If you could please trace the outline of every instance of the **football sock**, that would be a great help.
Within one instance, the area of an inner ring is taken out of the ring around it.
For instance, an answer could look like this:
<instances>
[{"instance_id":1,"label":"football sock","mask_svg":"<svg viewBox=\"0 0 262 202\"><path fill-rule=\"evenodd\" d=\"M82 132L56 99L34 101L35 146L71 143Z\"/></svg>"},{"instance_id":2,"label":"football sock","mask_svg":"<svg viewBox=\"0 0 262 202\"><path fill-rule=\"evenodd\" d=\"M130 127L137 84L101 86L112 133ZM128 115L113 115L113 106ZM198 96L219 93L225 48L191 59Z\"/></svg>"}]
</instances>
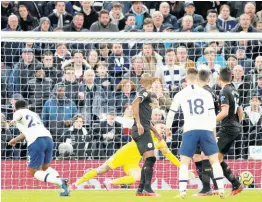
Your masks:
<instances>
[{"instance_id":1,"label":"football sock","mask_svg":"<svg viewBox=\"0 0 262 202\"><path fill-rule=\"evenodd\" d=\"M221 161L221 168L222 166L224 176L232 183L234 189L234 187L239 187L240 185L240 183L236 178L227 164L223 161L222 163Z\"/></svg>"},{"instance_id":2,"label":"football sock","mask_svg":"<svg viewBox=\"0 0 262 202\"><path fill-rule=\"evenodd\" d=\"M212 171L211 166L209 162L209 160L202 160L202 179L203 187L202 191L209 191L210 189L210 180Z\"/></svg>"},{"instance_id":3,"label":"football sock","mask_svg":"<svg viewBox=\"0 0 262 202\"><path fill-rule=\"evenodd\" d=\"M86 173L78 180L77 180L76 184L79 185L85 182L86 181L87 181L97 176L97 172L96 169L93 169L91 170Z\"/></svg>"},{"instance_id":4,"label":"football sock","mask_svg":"<svg viewBox=\"0 0 262 202\"><path fill-rule=\"evenodd\" d=\"M212 169L211 178L213 182L213 187L214 185L213 189L217 190L218 188L218 186L216 180L215 181L213 171Z\"/></svg>"},{"instance_id":5,"label":"football sock","mask_svg":"<svg viewBox=\"0 0 262 202\"><path fill-rule=\"evenodd\" d=\"M179 172L179 188L180 192L185 191L186 191L188 179L188 166L186 165L180 165Z\"/></svg>"},{"instance_id":6,"label":"football sock","mask_svg":"<svg viewBox=\"0 0 262 202\"><path fill-rule=\"evenodd\" d=\"M132 184L136 182L136 179L132 176L125 176L120 178L114 179L112 180L112 184Z\"/></svg>"},{"instance_id":7,"label":"football sock","mask_svg":"<svg viewBox=\"0 0 262 202\"><path fill-rule=\"evenodd\" d=\"M151 187L151 183L153 172L153 167L156 160L156 157L152 156L154 157L148 157L146 160L142 169L144 169L145 183L144 190L148 192L153 192L153 191Z\"/></svg>"},{"instance_id":8,"label":"football sock","mask_svg":"<svg viewBox=\"0 0 262 202\"><path fill-rule=\"evenodd\" d=\"M163 155L174 165L178 167L180 166L180 162L176 157L175 155L174 155L170 152Z\"/></svg>"},{"instance_id":9,"label":"football sock","mask_svg":"<svg viewBox=\"0 0 262 202\"><path fill-rule=\"evenodd\" d=\"M141 177L139 187L138 186L138 191L142 192L144 188L145 180L145 173L143 168L142 166L141 173Z\"/></svg>"},{"instance_id":10,"label":"football sock","mask_svg":"<svg viewBox=\"0 0 262 202\"><path fill-rule=\"evenodd\" d=\"M54 169L50 167L45 171L45 172L55 175L58 179L60 177L58 172Z\"/></svg>"},{"instance_id":11,"label":"football sock","mask_svg":"<svg viewBox=\"0 0 262 202\"><path fill-rule=\"evenodd\" d=\"M219 190L223 190L224 189L223 176L223 171L221 165L217 162L216 164L215 162L212 166L213 170L214 178L216 180L217 186Z\"/></svg>"},{"instance_id":12,"label":"football sock","mask_svg":"<svg viewBox=\"0 0 262 202\"><path fill-rule=\"evenodd\" d=\"M196 170L198 174L199 178L203 184L202 179L202 161L198 161L200 162L195 162Z\"/></svg>"},{"instance_id":13,"label":"football sock","mask_svg":"<svg viewBox=\"0 0 262 202\"><path fill-rule=\"evenodd\" d=\"M48 173L44 171L38 170L40 171L36 171L34 175L35 178L39 180L44 182L48 182L61 186L62 184L62 180L59 178L58 178L54 175L50 173Z\"/></svg>"}]
</instances>

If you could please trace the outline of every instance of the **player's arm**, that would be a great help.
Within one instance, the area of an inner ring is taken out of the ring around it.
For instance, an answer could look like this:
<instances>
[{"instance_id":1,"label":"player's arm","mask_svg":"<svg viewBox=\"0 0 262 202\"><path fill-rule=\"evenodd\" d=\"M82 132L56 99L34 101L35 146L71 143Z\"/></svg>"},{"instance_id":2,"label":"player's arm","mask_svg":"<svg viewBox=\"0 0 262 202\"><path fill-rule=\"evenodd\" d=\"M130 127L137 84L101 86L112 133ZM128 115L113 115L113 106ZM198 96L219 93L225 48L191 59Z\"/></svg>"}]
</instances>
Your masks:
<instances>
[{"instance_id":1,"label":"player's arm","mask_svg":"<svg viewBox=\"0 0 262 202\"><path fill-rule=\"evenodd\" d=\"M237 110L239 121L240 121L244 120L245 116L244 111L242 106L239 106Z\"/></svg>"},{"instance_id":2,"label":"player's arm","mask_svg":"<svg viewBox=\"0 0 262 202\"><path fill-rule=\"evenodd\" d=\"M136 124L138 128L138 131L139 135L142 135L144 132L143 126L141 124L139 114L139 104L141 103L142 99L139 97L138 97L133 101L132 106L133 111Z\"/></svg>"},{"instance_id":3,"label":"player's arm","mask_svg":"<svg viewBox=\"0 0 262 202\"><path fill-rule=\"evenodd\" d=\"M11 139L8 143L8 145L15 146L17 142L18 142L25 139L25 135L23 134L21 134L15 138Z\"/></svg>"},{"instance_id":4,"label":"player's arm","mask_svg":"<svg viewBox=\"0 0 262 202\"><path fill-rule=\"evenodd\" d=\"M227 116L228 116L229 110L229 99L227 95L222 92L222 94L220 96L221 107L221 111L219 113L216 117L216 122L220 122L221 121Z\"/></svg>"}]
</instances>

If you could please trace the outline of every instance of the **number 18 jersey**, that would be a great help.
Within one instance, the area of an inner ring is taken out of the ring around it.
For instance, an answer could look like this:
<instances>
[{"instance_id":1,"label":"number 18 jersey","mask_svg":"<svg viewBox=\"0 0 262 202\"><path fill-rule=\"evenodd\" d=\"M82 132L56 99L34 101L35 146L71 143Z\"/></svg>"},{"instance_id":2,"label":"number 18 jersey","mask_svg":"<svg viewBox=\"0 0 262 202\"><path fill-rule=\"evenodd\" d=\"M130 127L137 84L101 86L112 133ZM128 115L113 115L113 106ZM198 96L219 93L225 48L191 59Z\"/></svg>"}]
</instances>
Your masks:
<instances>
[{"instance_id":1,"label":"number 18 jersey","mask_svg":"<svg viewBox=\"0 0 262 202\"><path fill-rule=\"evenodd\" d=\"M16 125L20 132L24 134L27 142L27 146L28 146L32 143L39 137L43 137L47 136L52 138L51 134L50 133L44 126L39 117L36 113L31 111L27 109L20 109L15 112L13 116L13 120L16 120Z\"/></svg>"},{"instance_id":2,"label":"number 18 jersey","mask_svg":"<svg viewBox=\"0 0 262 202\"><path fill-rule=\"evenodd\" d=\"M180 106L181 106L184 117L184 132L186 132L192 130L204 130L213 131L213 130L216 126L216 118L213 99L210 93L204 89L196 85L189 85L178 93L175 96L172 103L170 110L176 112L178 111Z\"/></svg>"}]
</instances>

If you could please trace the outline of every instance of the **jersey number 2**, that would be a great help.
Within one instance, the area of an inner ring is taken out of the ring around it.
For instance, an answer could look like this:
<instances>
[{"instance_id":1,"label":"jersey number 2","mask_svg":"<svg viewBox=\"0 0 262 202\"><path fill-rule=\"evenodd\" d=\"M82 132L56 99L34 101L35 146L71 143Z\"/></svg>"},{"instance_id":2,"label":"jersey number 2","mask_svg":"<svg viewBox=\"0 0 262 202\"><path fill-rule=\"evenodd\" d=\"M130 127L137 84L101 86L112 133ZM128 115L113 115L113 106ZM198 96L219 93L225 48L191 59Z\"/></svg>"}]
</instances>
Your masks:
<instances>
[{"instance_id":1,"label":"jersey number 2","mask_svg":"<svg viewBox=\"0 0 262 202\"><path fill-rule=\"evenodd\" d=\"M204 109L203 104L204 106L204 101L201 99L195 99L192 103L192 100L187 100L188 104L189 102L190 113L192 116L195 112L195 114L200 115L204 113Z\"/></svg>"},{"instance_id":2,"label":"jersey number 2","mask_svg":"<svg viewBox=\"0 0 262 202\"><path fill-rule=\"evenodd\" d=\"M38 121L34 121L34 120L33 116L29 115L26 115L26 120L29 120L28 127L29 128L36 125L36 124L40 124L39 123Z\"/></svg>"}]
</instances>

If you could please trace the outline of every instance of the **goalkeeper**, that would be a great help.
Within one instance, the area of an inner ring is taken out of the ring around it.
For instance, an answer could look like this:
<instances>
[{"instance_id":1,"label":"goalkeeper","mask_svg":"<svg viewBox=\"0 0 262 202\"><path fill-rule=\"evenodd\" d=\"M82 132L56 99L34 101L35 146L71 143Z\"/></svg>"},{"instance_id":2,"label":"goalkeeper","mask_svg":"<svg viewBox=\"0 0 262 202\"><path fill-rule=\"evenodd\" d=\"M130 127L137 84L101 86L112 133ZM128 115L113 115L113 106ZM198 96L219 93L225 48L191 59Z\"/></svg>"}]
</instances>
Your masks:
<instances>
[{"instance_id":1,"label":"goalkeeper","mask_svg":"<svg viewBox=\"0 0 262 202\"><path fill-rule=\"evenodd\" d=\"M97 176L102 175L106 173L119 167L122 167L126 175L126 176L118 178L111 180L107 180L103 183L107 190L111 189L112 185L128 184L132 184L136 182L136 181L140 181L140 177L141 169L139 165L141 158L140 152L139 152L136 144L133 139L132 141L128 143L120 149L112 156L102 165L95 169L91 169L86 173L78 180L70 186L70 190L76 190L77 186ZM155 137L153 132L151 131L152 138L155 145L155 148L160 150L167 159L173 164L178 167L180 166L180 162L171 152L168 148L165 141L163 139L160 141ZM161 121L157 121L154 125L159 134L165 134L166 128L165 123Z\"/></svg>"}]
</instances>

